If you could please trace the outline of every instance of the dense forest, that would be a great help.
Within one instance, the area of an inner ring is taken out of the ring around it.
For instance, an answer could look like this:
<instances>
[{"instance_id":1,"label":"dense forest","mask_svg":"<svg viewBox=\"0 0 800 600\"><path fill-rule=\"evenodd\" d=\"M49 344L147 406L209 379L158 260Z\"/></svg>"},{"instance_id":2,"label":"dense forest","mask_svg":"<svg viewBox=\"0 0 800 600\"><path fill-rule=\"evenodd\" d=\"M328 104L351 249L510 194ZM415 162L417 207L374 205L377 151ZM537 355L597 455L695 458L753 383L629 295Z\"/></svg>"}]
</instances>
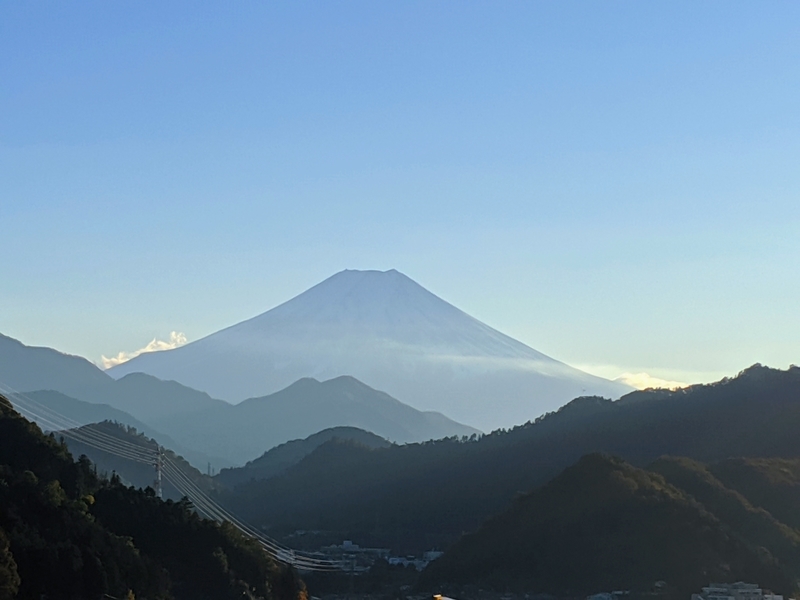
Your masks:
<instances>
[{"instance_id":1,"label":"dense forest","mask_svg":"<svg viewBox=\"0 0 800 600\"><path fill-rule=\"evenodd\" d=\"M711 581L752 581L785 594L797 593L800 574L800 533L718 481L707 467L686 458L663 458L642 470L619 459L597 454L588 455L541 488L517 498L507 510L483 524L477 532L463 536L444 556L430 565L422 574L421 587L452 586L458 591L468 584L501 591L534 591L562 596L583 596L600 591L629 590L640 596L658 592L668 598L685 598Z\"/></svg>"},{"instance_id":2,"label":"dense forest","mask_svg":"<svg viewBox=\"0 0 800 600\"><path fill-rule=\"evenodd\" d=\"M126 485L143 488L153 485L155 474L152 465L144 464L103 450L93 445L89 445L82 441L97 433L120 440L127 445L137 447L152 454L154 461L160 445L158 441L148 437L133 427L110 421L104 421L85 425L69 432L56 434L59 438L63 438L73 456L85 455L89 457L98 473L107 477L115 472ZM191 465L188 461L171 450L162 446L163 454L189 479L205 492L220 487L214 480ZM162 484L162 491L165 498L180 500L183 496L168 479L163 479Z\"/></svg>"},{"instance_id":3,"label":"dense forest","mask_svg":"<svg viewBox=\"0 0 800 600\"><path fill-rule=\"evenodd\" d=\"M266 479L281 474L291 467L295 465L321 445L332 440L352 441L369 448L385 448L391 445L389 441L375 434L356 427L342 426L325 429L304 439L293 440L271 448L259 457L238 468L224 468L213 479L224 486L233 487L238 484L252 480Z\"/></svg>"},{"instance_id":4,"label":"dense forest","mask_svg":"<svg viewBox=\"0 0 800 600\"><path fill-rule=\"evenodd\" d=\"M86 457L74 461L66 446L20 416L5 398L0 397L0 599L81 598L199 599L254 598L294 600L306 597L304 585L293 571L277 564L256 544L228 526L198 518L187 501L159 500L151 489L136 489L123 485L118 477L100 479Z\"/></svg>"},{"instance_id":5,"label":"dense forest","mask_svg":"<svg viewBox=\"0 0 800 600\"><path fill-rule=\"evenodd\" d=\"M476 440L455 439L374 449L352 444L328 442L282 474L265 480L245 482L220 497L237 514L281 537L298 529L326 531L338 536L355 538L364 544L392 548L401 553L419 553L432 547L446 548L467 531L474 531L489 517L505 509L516 495L540 487L587 453L602 452L618 456L641 468L663 455L685 456L708 464L733 457L767 457L800 458L800 446L796 442L796 433L800 428L800 368L777 370L756 365L729 379L676 391L656 390L635 392L615 401L595 397L578 398L557 411L508 431L500 430ZM316 541L306 537L311 548Z\"/></svg>"},{"instance_id":6,"label":"dense forest","mask_svg":"<svg viewBox=\"0 0 800 600\"><path fill-rule=\"evenodd\" d=\"M330 431L278 447L241 469L226 472L229 487L192 469L191 477L242 517L279 535L305 530L290 543L313 551L330 542L351 539L362 545L391 548L394 554L418 554L435 546L447 552L421 574L379 562L355 584L342 574L313 579L319 589L368 591L416 584L421 591L451 591L455 597L470 597L467 587L573 596L613 589L630 589L642 595L681 598L713 580L747 579L787 595L800 591L800 454L795 433L800 425L800 369L776 370L755 366L728 380L678 391L638 391L615 402L600 398L578 398L556 412L516 428L480 437L446 439L419 444L391 445L363 431L350 436ZM291 570L279 566L231 527L198 518L188 500L159 500L151 490L128 487L125 480L146 486L153 474L149 467L103 479L89 459L72 460L68 447L19 416L3 401L0 430L0 598L111 596L115 598L296 598L306 596L304 585ZM102 431L149 449L156 443L132 429L103 422ZM125 460L105 463L105 470L129 470ZM93 451L100 462L113 459Z\"/></svg>"}]
</instances>

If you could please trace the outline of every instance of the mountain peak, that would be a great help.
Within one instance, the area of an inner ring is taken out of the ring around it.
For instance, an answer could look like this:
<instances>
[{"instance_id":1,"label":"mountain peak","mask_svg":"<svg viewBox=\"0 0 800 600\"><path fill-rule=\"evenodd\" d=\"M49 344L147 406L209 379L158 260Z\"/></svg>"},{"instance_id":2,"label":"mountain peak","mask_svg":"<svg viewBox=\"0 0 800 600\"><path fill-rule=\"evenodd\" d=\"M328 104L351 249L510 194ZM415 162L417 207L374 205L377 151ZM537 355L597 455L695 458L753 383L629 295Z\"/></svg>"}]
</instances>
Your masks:
<instances>
[{"instance_id":1,"label":"mountain peak","mask_svg":"<svg viewBox=\"0 0 800 600\"><path fill-rule=\"evenodd\" d=\"M366 276L372 276L376 277L385 276L401 276L410 280L410 278L393 268L384 271L373 269L345 269L329 277L328 279L332 279L341 276L356 274L362 274Z\"/></svg>"},{"instance_id":2,"label":"mountain peak","mask_svg":"<svg viewBox=\"0 0 800 600\"><path fill-rule=\"evenodd\" d=\"M580 395L619 396L631 388L589 375L549 357L471 317L396 270L343 270L273 309L174 350L144 354L109 371L115 378L139 370L163 379L172 379L220 398L236 401L275 392L306 376L323 381L350 375L373 389L380 390L419 409L436 411L483 429L512 426L530 420Z\"/></svg>"},{"instance_id":3,"label":"mountain peak","mask_svg":"<svg viewBox=\"0 0 800 600\"><path fill-rule=\"evenodd\" d=\"M344 281L353 282L368 282L376 284L386 284L392 280L403 281L409 284L418 285L410 277L395 269L384 270L384 271L372 269L344 269L334 274L320 282L317 286L323 286Z\"/></svg>"},{"instance_id":4,"label":"mountain peak","mask_svg":"<svg viewBox=\"0 0 800 600\"><path fill-rule=\"evenodd\" d=\"M396 269L386 271L368 270L342 270L278 307L289 307L296 309L301 306L305 306L312 311L318 311L325 305L338 307L338 310L343 310L343 305L363 312L367 305L382 305L391 304L396 306L412 302L433 304L437 303L448 304Z\"/></svg>"}]
</instances>

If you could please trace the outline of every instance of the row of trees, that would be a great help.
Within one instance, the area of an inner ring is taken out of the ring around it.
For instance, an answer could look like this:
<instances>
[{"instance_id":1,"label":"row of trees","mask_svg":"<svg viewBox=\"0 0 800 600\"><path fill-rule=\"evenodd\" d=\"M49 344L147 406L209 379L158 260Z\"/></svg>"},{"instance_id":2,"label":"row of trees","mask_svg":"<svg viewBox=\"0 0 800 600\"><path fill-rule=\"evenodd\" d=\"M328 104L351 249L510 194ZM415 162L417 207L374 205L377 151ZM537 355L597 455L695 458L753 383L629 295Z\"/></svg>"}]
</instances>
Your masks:
<instances>
[{"instance_id":1,"label":"row of trees","mask_svg":"<svg viewBox=\"0 0 800 600\"><path fill-rule=\"evenodd\" d=\"M304 586L293 571L275 563L259 546L229 527L199 518L188 501L162 501L150 490L128 488L116 477L106 480L97 477L91 463L84 457L74 462L66 447L17 414L6 400L0 396L0 600L54 598L179 599L234 599L251 598L302 600L306 597Z\"/></svg>"}]
</instances>

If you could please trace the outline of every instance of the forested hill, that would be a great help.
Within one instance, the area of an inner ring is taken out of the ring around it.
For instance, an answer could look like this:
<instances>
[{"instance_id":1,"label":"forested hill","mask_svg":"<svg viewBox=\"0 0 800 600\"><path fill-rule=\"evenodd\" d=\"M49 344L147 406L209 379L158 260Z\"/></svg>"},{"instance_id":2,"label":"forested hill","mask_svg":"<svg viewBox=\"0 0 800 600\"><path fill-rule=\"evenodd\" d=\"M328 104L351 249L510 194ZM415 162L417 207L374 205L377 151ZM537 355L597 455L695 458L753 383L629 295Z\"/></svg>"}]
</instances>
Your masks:
<instances>
[{"instance_id":1,"label":"forested hill","mask_svg":"<svg viewBox=\"0 0 800 600\"><path fill-rule=\"evenodd\" d=\"M578 398L556 412L509 431L497 431L478 440L465 442L455 439L372 450L347 444L326 443L282 475L242 485L224 499L238 513L278 535L300 529L318 529L341 533L365 542L411 552L450 545L464 531L474 531L486 518L506 508L515 494L532 490L552 478L587 453L604 452L622 457L636 466L644 466L664 454L685 456L708 463L734 457L800 457L796 434L800 427L800 368L777 370L756 365L729 379L684 390L634 392L615 402L600 398Z\"/></svg>"},{"instance_id":2,"label":"forested hill","mask_svg":"<svg viewBox=\"0 0 800 600\"><path fill-rule=\"evenodd\" d=\"M387 440L375 434L356 427L341 426L325 429L304 439L293 440L279 445L269 450L259 457L247 463L242 467L222 469L214 479L227 486L232 487L240 483L251 480L266 479L282 473L292 466L298 463L305 457L321 445L332 440L352 441L370 448L388 447L392 444Z\"/></svg>"},{"instance_id":3,"label":"forested hill","mask_svg":"<svg viewBox=\"0 0 800 600\"><path fill-rule=\"evenodd\" d=\"M636 468L619 459L595 454L586 456L543 487L516 500L508 510L486 522L476 533L467 535L423 573L421 585L430 587L475 585L485 589L527 591L573 597L611 590L631 590L636 597L686 598L711 581L752 581L783 594L795 594L800 573L800 534L714 478L704 466L687 459L661 459L647 470Z\"/></svg>"},{"instance_id":4,"label":"forested hill","mask_svg":"<svg viewBox=\"0 0 800 600\"><path fill-rule=\"evenodd\" d=\"M72 599L104 597L150 599L231 599L253 598L296 600L306 596L302 582L291 571L273 562L256 543L228 527L198 518L186 502L160 501L150 492L125 487L115 478L109 481L98 479L90 462L84 458L74 462L66 446L45 435L37 427L20 416L6 399L0 396L0 597L38 600L43 597Z\"/></svg>"},{"instance_id":5,"label":"forested hill","mask_svg":"<svg viewBox=\"0 0 800 600\"><path fill-rule=\"evenodd\" d=\"M153 487L155 475L153 465L126 458L117 453L109 453L93 445L89 445L79 440L98 433L106 438L118 439L123 444L137 447L152 454L154 463L160 441L149 438L133 427L110 421L105 421L82 426L70 432L63 438L73 456L86 455L92 462L96 471L102 475L109 476L114 472L121 479L122 483L138 488ZM163 453L182 473L202 490L208 492L219 486L208 476L202 473L183 458L168 448L161 446ZM184 496L169 480L162 480L162 491L164 498L179 500ZM56 432L56 436L61 437L62 432Z\"/></svg>"}]
</instances>

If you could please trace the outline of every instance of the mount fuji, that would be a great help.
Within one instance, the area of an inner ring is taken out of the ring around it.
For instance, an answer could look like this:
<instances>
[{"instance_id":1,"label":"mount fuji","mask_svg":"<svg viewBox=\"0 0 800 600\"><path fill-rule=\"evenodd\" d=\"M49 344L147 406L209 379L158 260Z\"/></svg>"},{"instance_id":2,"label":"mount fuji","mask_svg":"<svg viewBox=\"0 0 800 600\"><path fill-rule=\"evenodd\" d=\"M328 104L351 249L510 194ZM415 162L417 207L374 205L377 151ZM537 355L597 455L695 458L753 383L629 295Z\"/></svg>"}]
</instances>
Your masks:
<instances>
[{"instance_id":1,"label":"mount fuji","mask_svg":"<svg viewBox=\"0 0 800 600\"><path fill-rule=\"evenodd\" d=\"M627 386L588 374L549 357L467 315L396 270L382 272L346 270L336 274L290 300L262 314L175 349L141 355L108 371L115 379L136 371L175 381L231 402L275 392L306 376L322 380L349 375L420 410L439 411L456 420L485 430L522 424L581 395L599 395L616 398L632 389Z\"/></svg>"}]
</instances>

